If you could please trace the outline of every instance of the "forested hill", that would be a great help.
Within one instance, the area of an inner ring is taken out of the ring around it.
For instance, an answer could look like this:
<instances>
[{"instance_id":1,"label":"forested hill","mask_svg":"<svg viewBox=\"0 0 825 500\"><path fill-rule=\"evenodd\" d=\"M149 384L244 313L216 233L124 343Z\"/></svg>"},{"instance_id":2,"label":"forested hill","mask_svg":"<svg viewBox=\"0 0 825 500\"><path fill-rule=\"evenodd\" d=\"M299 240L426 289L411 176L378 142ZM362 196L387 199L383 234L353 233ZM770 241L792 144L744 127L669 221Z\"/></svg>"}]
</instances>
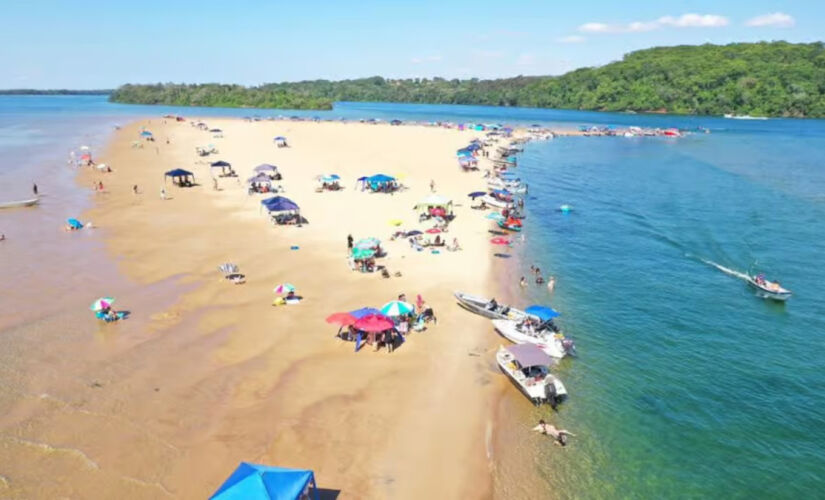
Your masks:
<instances>
[{"instance_id":1,"label":"forested hill","mask_svg":"<svg viewBox=\"0 0 825 500\"><path fill-rule=\"evenodd\" d=\"M825 47L824 43L796 44L782 42L664 47L642 50L628 54L621 60L601 67L580 69L557 77L521 77L491 80L402 79L398 80L375 77L334 82L323 80L270 84L254 87L214 84L192 85L167 84L122 86L111 94L111 101L128 103L298 109L329 109L334 101L470 104L612 111L657 112L719 115L727 113L772 116L825 117Z\"/></svg>"}]
</instances>

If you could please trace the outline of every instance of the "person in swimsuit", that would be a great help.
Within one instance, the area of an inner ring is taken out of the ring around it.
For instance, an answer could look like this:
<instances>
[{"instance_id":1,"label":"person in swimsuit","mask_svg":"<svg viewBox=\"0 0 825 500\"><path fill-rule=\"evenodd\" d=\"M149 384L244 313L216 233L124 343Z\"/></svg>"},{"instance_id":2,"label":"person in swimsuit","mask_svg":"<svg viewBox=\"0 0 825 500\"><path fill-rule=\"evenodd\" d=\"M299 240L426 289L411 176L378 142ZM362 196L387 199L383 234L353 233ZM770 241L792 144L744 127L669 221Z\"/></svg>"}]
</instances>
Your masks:
<instances>
[{"instance_id":1,"label":"person in swimsuit","mask_svg":"<svg viewBox=\"0 0 825 500\"><path fill-rule=\"evenodd\" d=\"M554 443L561 446L566 446L567 442L567 436L575 437L575 435L564 429L558 429L551 424L547 424L542 418L538 425L532 429L532 430L551 437L554 438Z\"/></svg>"}]
</instances>

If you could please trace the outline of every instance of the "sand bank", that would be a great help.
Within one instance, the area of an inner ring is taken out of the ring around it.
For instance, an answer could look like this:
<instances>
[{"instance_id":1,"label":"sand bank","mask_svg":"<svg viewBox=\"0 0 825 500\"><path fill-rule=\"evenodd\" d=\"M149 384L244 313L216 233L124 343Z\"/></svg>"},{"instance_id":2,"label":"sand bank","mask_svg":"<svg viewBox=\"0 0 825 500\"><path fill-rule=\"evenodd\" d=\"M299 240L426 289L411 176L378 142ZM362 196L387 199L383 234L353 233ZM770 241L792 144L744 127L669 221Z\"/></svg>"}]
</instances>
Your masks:
<instances>
[{"instance_id":1,"label":"sand bank","mask_svg":"<svg viewBox=\"0 0 825 500\"><path fill-rule=\"evenodd\" d=\"M341 498L483 497L491 493L486 441L493 417L493 399L506 382L494 372L491 350L497 343L486 320L464 313L453 304L452 292L457 289L491 293L489 222L470 208L467 193L484 187L481 175L461 173L453 154L477 134L437 128L358 124L208 120L209 125L223 130L223 139L180 122L155 119L130 125L117 132L108 150L96 160L112 165L113 173L84 172L80 182L84 187L101 180L105 189L86 218L93 220L123 272L149 289L154 284L174 280L181 291L146 320L140 343L86 367L87 373L103 373L108 383L81 404L83 411L59 417L61 442L87 459L60 462L66 477L51 490L47 484L30 491L48 495L72 490L79 496L138 498L203 498L213 491L241 460L315 469L321 487L341 491ZM379 307L399 294L420 295L436 310L438 324L413 335L393 354L367 347L357 354L323 320L329 313L367 306ZM388 242L392 219L402 219L404 229L423 229L412 207L429 193L432 178L438 193L455 199L457 217L446 236L460 240L464 251L435 254L413 251L405 241ZM243 181L260 162L279 166L286 195L300 205L309 224L299 227L272 227L260 210L261 195L248 196ZM401 278L351 272L346 263L346 235L357 238L375 236L384 240L389 256L382 261ZM363 193L355 189L356 178L377 173L397 175L409 189L395 195ZM165 170L178 167L193 171L200 186L184 190L165 183L169 200L159 199ZM286 281L295 284L305 300L298 306L272 307L274 285ZM207 161L228 160L242 179L220 178L214 191ZM236 262L248 278L245 285L230 285L216 269L224 261ZM344 191L317 193L315 175L340 174ZM135 149L131 146L143 126L153 131L156 141ZM195 155L195 147L212 143L221 153L203 160ZM146 312L129 306L141 299L121 295L118 305L131 310L138 321ZM290 148L275 148L272 137L287 135ZM124 325L106 325L115 332Z\"/></svg>"}]
</instances>

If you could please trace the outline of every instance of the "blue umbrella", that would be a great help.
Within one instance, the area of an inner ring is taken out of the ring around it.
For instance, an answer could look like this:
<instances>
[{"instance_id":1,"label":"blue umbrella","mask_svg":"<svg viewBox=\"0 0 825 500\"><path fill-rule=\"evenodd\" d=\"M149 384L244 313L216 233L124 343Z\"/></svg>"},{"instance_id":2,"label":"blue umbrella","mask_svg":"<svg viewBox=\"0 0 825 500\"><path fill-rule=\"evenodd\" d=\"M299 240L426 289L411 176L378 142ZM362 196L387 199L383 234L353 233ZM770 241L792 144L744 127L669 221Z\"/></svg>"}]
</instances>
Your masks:
<instances>
[{"instance_id":1,"label":"blue umbrella","mask_svg":"<svg viewBox=\"0 0 825 500\"><path fill-rule=\"evenodd\" d=\"M560 313L559 313L550 307L537 305L533 305L525 309L526 313L537 317L543 321L546 321L554 318L560 316Z\"/></svg>"},{"instance_id":2,"label":"blue umbrella","mask_svg":"<svg viewBox=\"0 0 825 500\"><path fill-rule=\"evenodd\" d=\"M477 191L468 194L468 197L473 198L475 198L486 195L487 193L479 191Z\"/></svg>"},{"instance_id":3,"label":"blue umbrella","mask_svg":"<svg viewBox=\"0 0 825 500\"><path fill-rule=\"evenodd\" d=\"M415 236L423 234L423 232L419 230L413 230L406 233L407 238L408 237L411 236Z\"/></svg>"},{"instance_id":4,"label":"blue umbrella","mask_svg":"<svg viewBox=\"0 0 825 500\"><path fill-rule=\"evenodd\" d=\"M72 228L76 229L80 229L84 226L83 225L78 219L74 218L70 218L66 220L68 221L67 222Z\"/></svg>"},{"instance_id":5,"label":"blue umbrella","mask_svg":"<svg viewBox=\"0 0 825 500\"><path fill-rule=\"evenodd\" d=\"M363 317L373 314L382 315L381 311L375 308L365 307L364 308L358 309L350 312L351 315L357 319L361 319Z\"/></svg>"},{"instance_id":6,"label":"blue umbrella","mask_svg":"<svg viewBox=\"0 0 825 500\"><path fill-rule=\"evenodd\" d=\"M298 500L308 488L314 493L313 498L318 500L319 494L315 481L314 473L310 470L290 469L242 462L232 474L210 498L210 500L233 500L238 499L261 500Z\"/></svg>"}]
</instances>

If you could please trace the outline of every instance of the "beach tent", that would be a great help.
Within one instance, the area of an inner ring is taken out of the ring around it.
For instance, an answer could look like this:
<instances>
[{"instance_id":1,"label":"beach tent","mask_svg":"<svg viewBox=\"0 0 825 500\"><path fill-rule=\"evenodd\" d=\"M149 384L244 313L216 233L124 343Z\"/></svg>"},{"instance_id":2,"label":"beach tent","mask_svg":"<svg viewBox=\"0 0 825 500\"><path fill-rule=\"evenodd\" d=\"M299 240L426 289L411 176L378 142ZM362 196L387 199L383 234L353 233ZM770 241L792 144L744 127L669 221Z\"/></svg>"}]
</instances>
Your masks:
<instances>
[{"instance_id":1,"label":"beach tent","mask_svg":"<svg viewBox=\"0 0 825 500\"><path fill-rule=\"evenodd\" d=\"M452 200L444 196L436 194L432 194L418 202L414 209L418 210L422 209L429 210L433 208L440 208L451 211L452 209Z\"/></svg>"},{"instance_id":2,"label":"beach tent","mask_svg":"<svg viewBox=\"0 0 825 500\"><path fill-rule=\"evenodd\" d=\"M215 168L220 168L231 167L231 164L225 161L221 160L218 161L210 163L210 167Z\"/></svg>"},{"instance_id":3,"label":"beach tent","mask_svg":"<svg viewBox=\"0 0 825 500\"><path fill-rule=\"evenodd\" d=\"M366 181L372 183L383 183L395 181L395 178L391 176L383 174L377 174L367 178Z\"/></svg>"},{"instance_id":4,"label":"beach tent","mask_svg":"<svg viewBox=\"0 0 825 500\"><path fill-rule=\"evenodd\" d=\"M299 206L291 200L285 197L279 196L275 196L261 201L261 205L265 207L270 212L299 211Z\"/></svg>"},{"instance_id":5,"label":"beach tent","mask_svg":"<svg viewBox=\"0 0 825 500\"><path fill-rule=\"evenodd\" d=\"M165 177L171 177L174 183L180 184L181 182L187 180L190 176L194 181L194 174L184 169L178 168L165 172Z\"/></svg>"},{"instance_id":6,"label":"beach tent","mask_svg":"<svg viewBox=\"0 0 825 500\"><path fill-rule=\"evenodd\" d=\"M279 146L285 146L287 142L287 141L286 137L282 136L278 136L273 139L274 143Z\"/></svg>"},{"instance_id":7,"label":"beach tent","mask_svg":"<svg viewBox=\"0 0 825 500\"><path fill-rule=\"evenodd\" d=\"M319 493L313 471L307 470L282 468L243 462L209 499L211 500L298 500L304 498L304 493L309 491L309 498L319 500Z\"/></svg>"},{"instance_id":8,"label":"beach tent","mask_svg":"<svg viewBox=\"0 0 825 500\"><path fill-rule=\"evenodd\" d=\"M533 305L525 309L525 312L530 315L537 317L543 321L547 321L561 315L559 313L550 307L537 305Z\"/></svg>"}]
</instances>

